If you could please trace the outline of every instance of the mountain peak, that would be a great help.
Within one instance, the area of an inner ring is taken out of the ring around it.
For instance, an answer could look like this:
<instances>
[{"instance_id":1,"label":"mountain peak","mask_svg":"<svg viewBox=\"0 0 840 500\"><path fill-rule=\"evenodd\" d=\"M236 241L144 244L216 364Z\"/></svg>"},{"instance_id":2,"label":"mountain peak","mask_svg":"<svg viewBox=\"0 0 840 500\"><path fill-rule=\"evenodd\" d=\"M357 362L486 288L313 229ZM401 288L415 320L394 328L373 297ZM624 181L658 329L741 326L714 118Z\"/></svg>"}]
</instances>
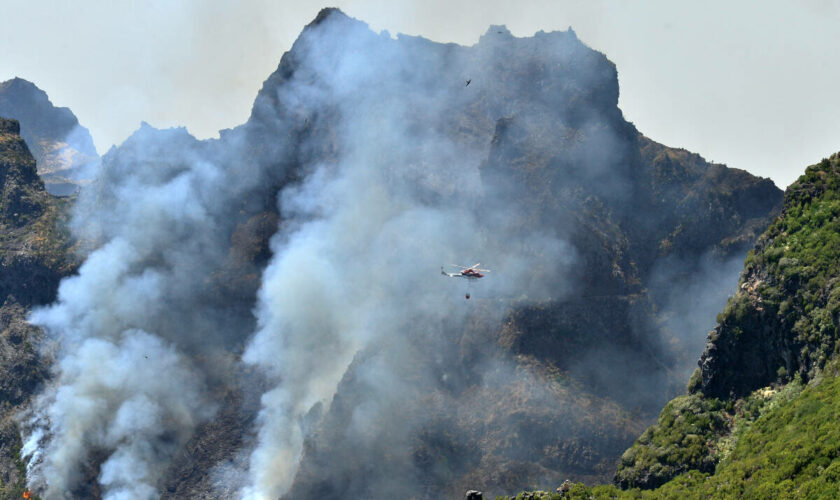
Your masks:
<instances>
[{"instance_id":1,"label":"mountain peak","mask_svg":"<svg viewBox=\"0 0 840 500\"><path fill-rule=\"evenodd\" d=\"M344 13L341 9L334 7L328 7L320 10L314 19L308 26L313 26L319 24L331 16L347 19L352 19Z\"/></svg>"},{"instance_id":2,"label":"mountain peak","mask_svg":"<svg viewBox=\"0 0 840 500\"><path fill-rule=\"evenodd\" d=\"M493 34L501 34L506 35L513 36L509 30L505 25L490 25L484 35Z\"/></svg>"},{"instance_id":3,"label":"mountain peak","mask_svg":"<svg viewBox=\"0 0 840 500\"><path fill-rule=\"evenodd\" d=\"M359 26L368 29L368 24L349 16L340 9L334 7L322 8L314 19L304 27L303 33L319 27L327 23L348 26Z\"/></svg>"},{"instance_id":4,"label":"mountain peak","mask_svg":"<svg viewBox=\"0 0 840 500\"><path fill-rule=\"evenodd\" d=\"M73 114L66 108L59 108L53 105L46 92L30 81L19 77L15 77L4 82L0 82L0 103L4 99L13 99L29 106L35 105L39 107L59 109L62 114ZM7 116L11 116L7 110L0 109L0 114Z\"/></svg>"},{"instance_id":5,"label":"mountain peak","mask_svg":"<svg viewBox=\"0 0 840 500\"><path fill-rule=\"evenodd\" d=\"M20 124L20 134L26 142L38 165L38 172L44 179L49 191L54 194L68 194L76 190L76 183L82 179L84 167L97 161L98 155L88 130L80 125L75 115L68 108L55 106L50 100L47 93L31 82L22 78L17 77L0 83L0 115L18 120Z\"/></svg>"},{"instance_id":6,"label":"mountain peak","mask_svg":"<svg viewBox=\"0 0 840 500\"><path fill-rule=\"evenodd\" d=\"M23 89L32 90L42 94L46 96L46 93L40 89L32 82L22 78L18 77L13 77L13 78L4 82L0 82L0 89L12 88L19 89Z\"/></svg>"}]
</instances>

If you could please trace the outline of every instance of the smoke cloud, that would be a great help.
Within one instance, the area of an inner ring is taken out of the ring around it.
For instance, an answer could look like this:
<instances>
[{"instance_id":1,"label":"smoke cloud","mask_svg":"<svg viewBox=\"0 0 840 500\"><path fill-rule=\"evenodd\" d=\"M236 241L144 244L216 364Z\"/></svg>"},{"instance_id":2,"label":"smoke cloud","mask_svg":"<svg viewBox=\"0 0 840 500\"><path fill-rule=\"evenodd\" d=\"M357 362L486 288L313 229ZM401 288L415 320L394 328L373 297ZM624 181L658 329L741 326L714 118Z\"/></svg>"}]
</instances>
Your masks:
<instances>
[{"instance_id":1,"label":"smoke cloud","mask_svg":"<svg viewBox=\"0 0 840 500\"><path fill-rule=\"evenodd\" d=\"M468 266L480 260L492 268L491 277L475 285L475 297L511 297L563 295L562 275L574 261L574 251L559 233L515 227L521 211L509 186L487 184L479 169L486 157L491 134L487 127L474 135L452 133L475 100L463 97L493 83L477 81L471 89L463 83L476 62L457 47L435 47L422 40L377 38L362 26L328 25L345 21L328 18L318 30L305 33L294 48L298 63L294 80L278 90L276 98L291 108L304 100L316 128L328 127L336 139L334 159L315 166L304 182L281 191L278 205L285 222L272 240L273 258L264 273L257 308L258 328L242 359L261 368L276 386L262 397L257 446L251 455L245 498L276 498L291 487L303 449L307 415L328 405L354 357L373 346L376 353L353 370L369 393L347 422L347 433L369 441L373 423L397 430L402 439L388 434L388 443L406 442L418 424L412 406L397 408L406 393L428 392L439 383L441 366L424 367L408 388L399 373L418 363L415 344L423 344L432 352L444 346L439 338L463 328L470 311L456 298L467 290L465 283L440 277L439 266L454 261ZM438 50L423 72L412 68L415 53ZM394 412L393 420L379 421L383 413ZM504 189L508 197L491 198ZM501 320L502 310L488 312Z\"/></svg>"},{"instance_id":2,"label":"smoke cloud","mask_svg":"<svg viewBox=\"0 0 840 500\"><path fill-rule=\"evenodd\" d=\"M527 479L552 481L569 456L590 470L611 468L588 453L587 440L618 450L639 431L617 405L592 397L560 378L547 384L537 368L500 350L519 322L544 314L544 304L592 292L628 295L639 291L621 272L632 267L620 247L586 257L570 241L600 246L610 237L579 222L580 213L595 219L609 214L589 193L620 207L632 198L627 137L637 132L619 116L616 70L604 57L580 44L572 31L516 40L502 27L492 27L475 47L435 44L419 38L373 33L362 23L327 12L307 28L263 87L248 124L222 133L219 140L197 141L181 129L159 131L146 126L103 157L97 180L80 195L70 226L86 259L77 275L63 280L55 304L33 311L30 321L48 332L43 351L54 359L52 380L22 418L30 484L47 498L67 498L100 492L104 498L156 498L180 450L220 413L220 399L232 391L260 398L256 416L238 453L212 465L219 492L235 490L241 498L276 498L313 479L324 442L331 442L331 473L349 485L348 496L399 497L409 490L436 496L454 477L479 467L492 470L503 458L526 463L534 449L548 457ZM474 285L441 276L440 265L480 263L492 271ZM489 458L463 443L488 441L483 432L499 442ZM576 414L580 404L604 419L594 423ZM272 224L268 234L248 233L267 219ZM522 317L503 323L521 306L534 306ZM508 470L496 483L513 484L516 470ZM367 462L387 461L378 473ZM605 254L616 262L588 262ZM239 372L257 372L244 383ZM512 428L520 443L504 437ZM315 468L300 468L310 458Z\"/></svg>"},{"instance_id":3,"label":"smoke cloud","mask_svg":"<svg viewBox=\"0 0 840 500\"><path fill-rule=\"evenodd\" d=\"M231 323L242 316L234 307L220 308L214 300L214 274L225 259L233 218L228 207L257 179L242 177L202 158L198 143L182 130L156 131L146 125L118 149L105 156L96 183L83 191L75 208L71 228L87 256L77 275L62 281L55 304L34 311L29 321L44 328L51 340L42 347L55 360L52 383L34 400L26 425L30 483L50 498L78 497L92 474L97 474L103 498L155 498L168 461L191 436L198 424L212 417L215 407L207 392L217 382L228 362L224 339L238 335Z\"/></svg>"}]
</instances>

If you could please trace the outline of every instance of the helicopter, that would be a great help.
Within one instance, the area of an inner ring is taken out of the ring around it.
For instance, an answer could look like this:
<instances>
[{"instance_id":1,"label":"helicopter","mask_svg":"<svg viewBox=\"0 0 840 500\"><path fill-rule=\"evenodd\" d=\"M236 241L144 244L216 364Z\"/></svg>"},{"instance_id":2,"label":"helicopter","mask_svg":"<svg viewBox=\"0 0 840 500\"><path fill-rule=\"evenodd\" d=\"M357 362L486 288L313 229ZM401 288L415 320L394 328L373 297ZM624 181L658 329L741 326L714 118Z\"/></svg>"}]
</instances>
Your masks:
<instances>
[{"instance_id":1,"label":"helicopter","mask_svg":"<svg viewBox=\"0 0 840 500\"><path fill-rule=\"evenodd\" d=\"M468 284L470 282L485 277L482 273L491 272L488 270L479 268L480 263L475 264L475 265L467 267L468 266L450 265L451 266L460 269L458 272L453 273L449 273L445 271L443 266L441 266L441 274L451 278L462 278L468 280ZM466 294L466 299L470 299L469 289Z\"/></svg>"}]
</instances>

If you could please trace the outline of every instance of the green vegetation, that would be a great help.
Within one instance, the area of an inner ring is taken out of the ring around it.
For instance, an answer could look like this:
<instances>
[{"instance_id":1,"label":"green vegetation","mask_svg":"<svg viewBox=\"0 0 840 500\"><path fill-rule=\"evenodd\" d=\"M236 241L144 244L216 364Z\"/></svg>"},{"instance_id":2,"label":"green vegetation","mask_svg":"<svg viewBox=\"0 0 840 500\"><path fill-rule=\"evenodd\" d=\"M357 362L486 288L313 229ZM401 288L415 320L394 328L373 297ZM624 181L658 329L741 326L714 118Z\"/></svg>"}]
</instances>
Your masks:
<instances>
[{"instance_id":1,"label":"green vegetation","mask_svg":"<svg viewBox=\"0 0 840 500\"><path fill-rule=\"evenodd\" d=\"M693 469L711 472L715 466L713 443L728 431L731 416L726 413L723 403L716 399L708 399L696 394L680 396L669 402L660 414L657 424L647 429L632 447L625 452L621 459L621 465L616 476L616 482L624 487L653 487L664 483L682 472Z\"/></svg>"}]
</instances>

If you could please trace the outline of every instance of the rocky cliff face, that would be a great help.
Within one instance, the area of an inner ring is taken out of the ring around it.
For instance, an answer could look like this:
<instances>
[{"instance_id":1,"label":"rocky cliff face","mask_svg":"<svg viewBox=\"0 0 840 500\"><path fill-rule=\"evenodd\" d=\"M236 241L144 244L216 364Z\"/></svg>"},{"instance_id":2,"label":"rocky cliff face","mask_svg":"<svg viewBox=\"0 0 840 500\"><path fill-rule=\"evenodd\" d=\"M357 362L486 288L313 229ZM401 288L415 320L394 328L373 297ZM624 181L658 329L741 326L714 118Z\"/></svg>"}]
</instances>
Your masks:
<instances>
[{"instance_id":1,"label":"rocky cliff face","mask_svg":"<svg viewBox=\"0 0 840 500\"><path fill-rule=\"evenodd\" d=\"M20 78L0 82L0 116L17 120L20 124L22 135L36 161L38 173L44 181L48 192L57 195L69 195L76 191L80 185L90 180L92 165L99 159L91 137L87 129L81 126L70 109L55 107L50 101L46 93L30 82Z\"/></svg>"},{"instance_id":2,"label":"rocky cliff face","mask_svg":"<svg viewBox=\"0 0 840 500\"><path fill-rule=\"evenodd\" d=\"M54 300L60 278L72 271L74 264L68 256L67 237L62 228L65 208L64 202L49 195L35 169L35 161L20 134L18 121L0 118L0 235L0 347L0 498L20 498L25 485L24 469L19 454L21 443L15 415L25 408L31 396L47 377L50 360L41 357L36 347L41 340L42 332L25 321L31 307Z\"/></svg>"}]
</instances>

